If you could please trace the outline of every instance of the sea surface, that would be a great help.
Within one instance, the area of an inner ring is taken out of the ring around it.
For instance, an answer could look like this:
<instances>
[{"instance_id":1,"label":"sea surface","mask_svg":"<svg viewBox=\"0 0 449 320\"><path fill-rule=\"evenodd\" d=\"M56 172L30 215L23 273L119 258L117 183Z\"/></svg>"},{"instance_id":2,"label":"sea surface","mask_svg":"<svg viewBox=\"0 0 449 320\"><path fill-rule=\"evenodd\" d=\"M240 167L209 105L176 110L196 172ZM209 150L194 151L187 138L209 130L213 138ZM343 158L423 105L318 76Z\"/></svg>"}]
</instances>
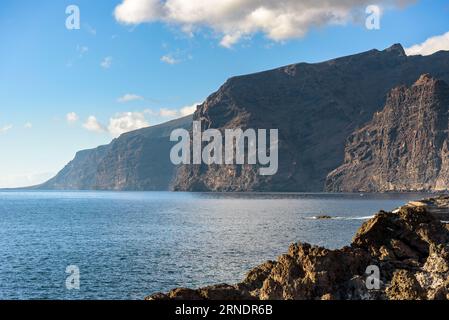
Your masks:
<instances>
[{"instance_id":1,"label":"sea surface","mask_svg":"<svg viewBox=\"0 0 449 320\"><path fill-rule=\"evenodd\" d=\"M410 194L233 194L142 192L40 192L0 191L0 299L142 299L149 294L177 287L195 287L218 283L234 283L243 279L247 271L265 261L274 259L287 251L289 244L300 241L331 248L337 248L350 244L352 237L363 222L381 209L392 210L411 200L422 198L427 195ZM79 289L66 289L67 266L76 266L80 273ZM328 220L315 219L321 215L329 215L335 218Z\"/></svg>"}]
</instances>

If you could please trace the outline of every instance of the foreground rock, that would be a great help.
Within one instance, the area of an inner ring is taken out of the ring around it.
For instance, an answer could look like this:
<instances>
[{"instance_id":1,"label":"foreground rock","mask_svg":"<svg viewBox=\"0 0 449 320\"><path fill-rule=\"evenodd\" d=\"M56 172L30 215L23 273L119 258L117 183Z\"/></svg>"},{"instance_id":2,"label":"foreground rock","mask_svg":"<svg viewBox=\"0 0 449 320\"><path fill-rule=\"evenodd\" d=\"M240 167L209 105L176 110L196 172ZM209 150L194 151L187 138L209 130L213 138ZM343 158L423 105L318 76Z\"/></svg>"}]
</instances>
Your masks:
<instances>
[{"instance_id":1,"label":"foreground rock","mask_svg":"<svg viewBox=\"0 0 449 320\"><path fill-rule=\"evenodd\" d=\"M287 254L280 256L277 261L269 261L251 270L241 283L234 285L223 284L194 290L188 289L175 289L166 294L159 293L146 298L150 300L163 300L167 299L182 300L225 300L260 299L264 300L305 299L384 299L399 300L422 299L449 299L449 232L445 225L422 206L409 204L393 212L381 212L363 225L355 236L352 245L339 250L330 250L301 243L291 245ZM367 283L374 284L365 272L369 266L380 269L379 290L368 289ZM429 199L428 203L449 202L449 197L436 199Z\"/></svg>"}]
</instances>

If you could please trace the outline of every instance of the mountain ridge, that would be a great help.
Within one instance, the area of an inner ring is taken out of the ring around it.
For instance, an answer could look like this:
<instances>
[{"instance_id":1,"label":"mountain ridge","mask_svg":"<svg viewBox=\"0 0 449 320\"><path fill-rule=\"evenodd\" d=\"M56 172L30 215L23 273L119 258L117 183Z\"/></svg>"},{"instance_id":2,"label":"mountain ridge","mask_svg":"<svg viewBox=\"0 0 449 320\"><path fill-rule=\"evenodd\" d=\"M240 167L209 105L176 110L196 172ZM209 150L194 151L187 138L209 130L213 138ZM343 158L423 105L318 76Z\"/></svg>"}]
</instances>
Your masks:
<instances>
[{"instance_id":1,"label":"mountain ridge","mask_svg":"<svg viewBox=\"0 0 449 320\"><path fill-rule=\"evenodd\" d=\"M344 159L346 139L357 129L362 127L371 120L374 114L382 110L388 93L393 88L400 85L410 86L421 74L428 73L449 83L449 52L441 51L429 56L407 56L401 44L396 44L382 51L375 49L318 63L299 63L246 75L231 77L198 108L193 117L181 122L181 128L190 129L192 120L201 121L204 129L214 128L220 130L240 128L245 129L279 129L279 171L275 176L258 176L258 166L240 165L184 165L176 168L167 163L171 144L167 135L170 129L175 129L176 123L158 129L165 133L153 138L150 130L136 131L125 134L119 141L114 140L104 153L100 150L88 152L87 160L95 169L93 173L80 162L76 168L67 168L67 174L61 174L38 187L56 189L75 188L109 190L145 190L262 192L266 191L281 192L319 192L324 191L328 174L340 166ZM77 182L69 181L72 175Z\"/></svg>"},{"instance_id":2,"label":"mountain ridge","mask_svg":"<svg viewBox=\"0 0 449 320\"><path fill-rule=\"evenodd\" d=\"M374 50L313 64L299 63L259 73L231 78L202 104L194 115L194 120L203 122L204 129L252 128L279 129L279 170L276 176L261 177L257 175L257 166L242 165L218 166L193 165L180 167L173 189L180 191L236 191L318 192L323 191L327 174L340 165L344 157L344 147L346 139L355 129L361 127L370 120L374 113L380 111L390 89L400 84L411 85L421 73L431 73L442 79L449 80L449 52L439 52L430 56L406 56L402 45L396 44L382 51Z\"/></svg>"}]
</instances>

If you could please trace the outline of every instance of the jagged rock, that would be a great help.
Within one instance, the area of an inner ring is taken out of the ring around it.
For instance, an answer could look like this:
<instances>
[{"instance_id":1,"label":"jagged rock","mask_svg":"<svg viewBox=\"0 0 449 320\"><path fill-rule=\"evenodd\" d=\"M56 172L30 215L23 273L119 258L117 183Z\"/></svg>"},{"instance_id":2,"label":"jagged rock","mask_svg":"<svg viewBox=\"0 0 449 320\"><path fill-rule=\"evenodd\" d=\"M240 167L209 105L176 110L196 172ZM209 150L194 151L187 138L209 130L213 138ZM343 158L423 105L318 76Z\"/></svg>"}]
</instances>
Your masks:
<instances>
[{"instance_id":1,"label":"jagged rock","mask_svg":"<svg viewBox=\"0 0 449 320\"><path fill-rule=\"evenodd\" d=\"M344 164L329 174L326 183L326 190L336 192L360 192L409 191L449 190L449 86L443 81L438 80L425 73L409 88L402 86L394 89L390 92L384 109L380 112L375 114L373 120L361 129L352 134L347 141Z\"/></svg>"},{"instance_id":2,"label":"jagged rock","mask_svg":"<svg viewBox=\"0 0 449 320\"><path fill-rule=\"evenodd\" d=\"M247 291L239 289L238 286L233 286L225 284L221 284L207 287L196 290L189 289L185 288L180 288L173 290L167 294L159 293L145 299L149 300L217 300L255 300L256 298L248 293Z\"/></svg>"},{"instance_id":3,"label":"jagged rock","mask_svg":"<svg viewBox=\"0 0 449 320\"><path fill-rule=\"evenodd\" d=\"M443 221L449 221L449 196L439 196L441 197L427 199L420 201L413 201L408 203L407 206L412 207L425 207L426 211L430 213L439 219Z\"/></svg>"},{"instance_id":4,"label":"jagged rock","mask_svg":"<svg viewBox=\"0 0 449 320\"><path fill-rule=\"evenodd\" d=\"M424 299L425 293L415 276L412 272L405 270L400 270L394 273L390 286L386 290L386 295L389 300L419 300Z\"/></svg>"},{"instance_id":5,"label":"jagged rock","mask_svg":"<svg viewBox=\"0 0 449 320\"><path fill-rule=\"evenodd\" d=\"M355 236L351 245L338 250L331 250L302 243L292 244L286 254L280 256L277 261L269 261L250 271L247 276L241 283L234 285L221 285L194 290L184 289L176 289L166 294L156 294L146 298L151 300L168 299L229 299L294 300L313 299L333 300L340 299L400 299L449 299L449 232L445 225L423 207L407 205L394 212L381 212L370 220L364 223ZM368 275L364 274L371 265L376 267L380 270L379 289L372 289L367 286Z\"/></svg>"}]
</instances>

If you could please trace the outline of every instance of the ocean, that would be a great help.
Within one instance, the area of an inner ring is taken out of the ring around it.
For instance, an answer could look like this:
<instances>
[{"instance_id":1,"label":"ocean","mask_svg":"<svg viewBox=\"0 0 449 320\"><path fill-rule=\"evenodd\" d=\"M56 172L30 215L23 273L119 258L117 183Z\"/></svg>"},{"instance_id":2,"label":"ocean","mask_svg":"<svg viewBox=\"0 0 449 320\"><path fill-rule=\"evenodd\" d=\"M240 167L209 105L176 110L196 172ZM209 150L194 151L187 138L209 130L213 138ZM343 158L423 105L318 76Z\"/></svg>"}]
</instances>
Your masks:
<instances>
[{"instance_id":1,"label":"ocean","mask_svg":"<svg viewBox=\"0 0 449 320\"><path fill-rule=\"evenodd\" d=\"M393 210L409 201L427 196L420 194L270 194L135 192L82 192L0 191L0 299L142 299L146 296L159 291L167 291L175 287L197 287L211 284L240 282L250 269L267 260L273 260L288 250L289 244L300 241L330 248L338 248L350 244L352 238L362 223L380 210ZM72 274L66 273L68 266L75 266L79 271L79 289L68 289L65 281ZM315 219L321 215L329 215L335 218L326 220Z\"/></svg>"}]
</instances>

